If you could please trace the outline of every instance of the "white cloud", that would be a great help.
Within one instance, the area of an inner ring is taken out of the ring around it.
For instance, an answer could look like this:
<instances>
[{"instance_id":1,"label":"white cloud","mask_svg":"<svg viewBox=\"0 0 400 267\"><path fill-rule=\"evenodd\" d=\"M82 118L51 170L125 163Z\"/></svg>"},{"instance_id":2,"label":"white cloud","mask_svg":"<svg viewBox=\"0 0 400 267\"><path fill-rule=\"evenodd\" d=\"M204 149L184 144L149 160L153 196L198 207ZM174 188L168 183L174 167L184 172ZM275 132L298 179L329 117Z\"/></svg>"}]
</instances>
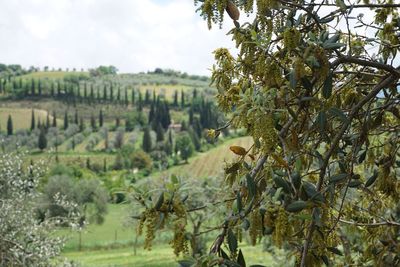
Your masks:
<instances>
[{"instance_id":1,"label":"white cloud","mask_svg":"<svg viewBox=\"0 0 400 267\"><path fill-rule=\"evenodd\" d=\"M226 33L234 25L228 18L222 30L216 26L209 32L206 24L195 11L195 7L192 0L171 0L167 1L153 0L48 0L15 0L3 2L0 11L0 33L2 37L0 44L0 56L2 63L13 64L20 64L26 67L31 65L70 68L88 68L97 66L101 64L111 64L117 66L121 72L134 72L151 70L157 67L171 68L198 74L208 74L213 61L212 51L221 46L233 48L234 44Z\"/></svg>"}]
</instances>

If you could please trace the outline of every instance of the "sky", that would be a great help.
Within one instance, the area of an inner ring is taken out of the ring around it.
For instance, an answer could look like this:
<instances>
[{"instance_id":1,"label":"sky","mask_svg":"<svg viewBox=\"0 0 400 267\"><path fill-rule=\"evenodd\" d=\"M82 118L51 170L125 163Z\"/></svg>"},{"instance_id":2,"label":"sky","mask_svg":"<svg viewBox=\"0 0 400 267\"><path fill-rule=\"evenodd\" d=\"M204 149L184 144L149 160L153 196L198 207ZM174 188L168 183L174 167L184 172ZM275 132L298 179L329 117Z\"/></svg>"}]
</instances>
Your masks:
<instances>
[{"instance_id":1,"label":"sky","mask_svg":"<svg viewBox=\"0 0 400 267\"><path fill-rule=\"evenodd\" d=\"M115 65L121 73L148 71L157 68L169 68L199 75L210 75L210 69L214 61L212 51L219 47L226 47L234 51L234 44L226 34L233 26L233 22L227 18L221 30L217 25L212 30L208 30L206 22L195 12L196 8L192 0L10 0L1 2L0 14L0 63L11 64L19 64L26 68L30 66L43 67L87 69L102 65Z\"/></svg>"}]
</instances>

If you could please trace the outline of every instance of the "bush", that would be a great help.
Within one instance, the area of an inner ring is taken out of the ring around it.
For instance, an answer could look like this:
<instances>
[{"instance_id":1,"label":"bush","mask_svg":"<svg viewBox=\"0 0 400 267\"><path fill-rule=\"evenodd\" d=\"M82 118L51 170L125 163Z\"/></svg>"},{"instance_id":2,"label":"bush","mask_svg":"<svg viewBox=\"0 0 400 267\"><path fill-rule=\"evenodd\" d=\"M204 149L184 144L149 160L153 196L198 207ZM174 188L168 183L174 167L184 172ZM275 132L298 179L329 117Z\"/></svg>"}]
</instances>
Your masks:
<instances>
[{"instance_id":1,"label":"bush","mask_svg":"<svg viewBox=\"0 0 400 267\"><path fill-rule=\"evenodd\" d=\"M152 161L149 155L145 152L141 150L135 152L133 152L130 157L132 168L136 168L141 169L151 170L152 165Z\"/></svg>"}]
</instances>

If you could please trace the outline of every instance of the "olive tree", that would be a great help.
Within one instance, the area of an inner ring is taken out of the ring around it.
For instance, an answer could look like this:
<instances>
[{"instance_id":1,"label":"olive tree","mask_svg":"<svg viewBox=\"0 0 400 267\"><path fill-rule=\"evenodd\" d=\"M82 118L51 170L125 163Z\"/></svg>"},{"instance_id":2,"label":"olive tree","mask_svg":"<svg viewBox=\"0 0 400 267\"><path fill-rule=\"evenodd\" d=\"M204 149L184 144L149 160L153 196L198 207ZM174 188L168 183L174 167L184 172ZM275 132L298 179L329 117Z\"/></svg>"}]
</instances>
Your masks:
<instances>
[{"instance_id":1,"label":"olive tree","mask_svg":"<svg viewBox=\"0 0 400 267\"><path fill-rule=\"evenodd\" d=\"M248 231L254 244L264 235L271 235L274 246L285 248L296 266L314 266L338 264L369 266L395 266L400 264L400 218L398 202L400 198L399 161L400 136L399 85L400 72L399 63L400 31L399 4L381 0L372 1L246 0L242 1L220 0L195 1L199 13L207 22L209 27L222 22L227 13L235 26L230 32L238 50L238 55L232 55L228 49L222 48L214 52L216 62L212 69L212 81L218 90L217 102L230 119L223 127L209 131L209 136L217 136L220 131L229 127L245 129L255 142L248 148L232 146L231 151L239 157L225 167L226 181L230 189L225 191L226 204L233 210L221 222L218 234L209 252L214 258L207 258L207 265L224 264L230 266L245 266L245 257L238 245L238 231ZM223 252L224 243L229 249L229 253ZM245 19L241 13L252 14Z\"/></svg>"},{"instance_id":2,"label":"olive tree","mask_svg":"<svg viewBox=\"0 0 400 267\"><path fill-rule=\"evenodd\" d=\"M60 236L55 234L56 228L60 223L70 224L76 225L76 220L78 216L76 205L68 201L60 194L55 197L54 205L61 207L66 211L65 215L51 218L47 216L43 216L42 220L38 220L35 212L37 208L40 194L37 190L39 179L44 173L44 169L39 165L31 165L27 166L23 164L23 156L14 154L1 154L0 159L0 255L0 266L59 266L60 262L54 258L60 254L64 239Z\"/></svg>"}]
</instances>

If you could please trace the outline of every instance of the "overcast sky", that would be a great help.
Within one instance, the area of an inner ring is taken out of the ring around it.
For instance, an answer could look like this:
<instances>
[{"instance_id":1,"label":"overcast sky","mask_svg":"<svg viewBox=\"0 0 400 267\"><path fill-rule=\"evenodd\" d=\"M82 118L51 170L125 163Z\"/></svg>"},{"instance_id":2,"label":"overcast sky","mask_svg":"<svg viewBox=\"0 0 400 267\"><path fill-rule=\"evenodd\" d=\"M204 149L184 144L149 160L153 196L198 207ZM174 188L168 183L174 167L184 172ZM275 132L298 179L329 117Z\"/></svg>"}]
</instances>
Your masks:
<instances>
[{"instance_id":1,"label":"overcast sky","mask_svg":"<svg viewBox=\"0 0 400 267\"><path fill-rule=\"evenodd\" d=\"M222 30L216 27L209 31L206 22L195 12L196 8L192 0L9 0L1 2L0 15L0 62L7 64L20 64L25 67L34 66L56 68L89 68L101 65L114 65L122 72L137 72L151 70L157 67L166 68L172 68L193 74L210 75L209 69L213 62L212 50L222 46L232 49L234 45L230 36L225 35L233 25L232 21L227 19Z\"/></svg>"}]
</instances>

